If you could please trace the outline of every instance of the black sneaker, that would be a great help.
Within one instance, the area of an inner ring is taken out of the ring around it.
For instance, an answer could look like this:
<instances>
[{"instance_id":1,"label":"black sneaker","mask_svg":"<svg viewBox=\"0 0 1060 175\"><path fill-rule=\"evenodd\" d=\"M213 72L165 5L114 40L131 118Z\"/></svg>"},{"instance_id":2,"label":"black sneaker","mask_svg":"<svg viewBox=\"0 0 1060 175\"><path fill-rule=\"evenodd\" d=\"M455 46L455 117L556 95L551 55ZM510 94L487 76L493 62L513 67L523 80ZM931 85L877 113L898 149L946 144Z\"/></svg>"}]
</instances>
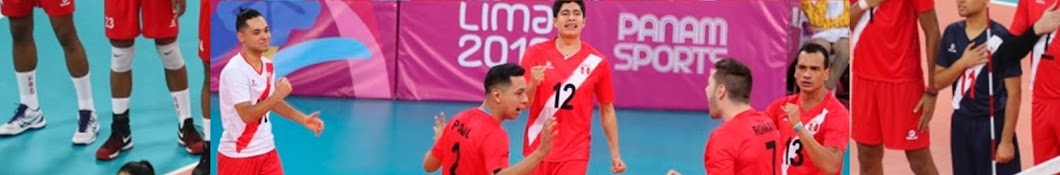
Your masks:
<instances>
[{"instance_id":1,"label":"black sneaker","mask_svg":"<svg viewBox=\"0 0 1060 175\"><path fill-rule=\"evenodd\" d=\"M190 118L184 120L183 128L178 128L178 144L185 146L188 152L193 155L198 155L204 153L204 142L198 131L195 129L193 120Z\"/></svg>"},{"instance_id":2,"label":"black sneaker","mask_svg":"<svg viewBox=\"0 0 1060 175\"><path fill-rule=\"evenodd\" d=\"M109 137L102 147L100 147L96 154L96 158L99 160L111 160L117 157L121 151L125 151L131 149L134 145L132 141L129 127L128 110L124 114L114 114L114 120L111 129L112 131Z\"/></svg>"},{"instance_id":3,"label":"black sneaker","mask_svg":"<svg viewBox=\"0 0 1060 175\"><path fill-rule=\"evenodd\" d=\"M192 174L195 175L206 175L210 174L210 155L209 153L205 153L200 156L200 160L199 163L194 169ZM210 150L209 147L210 145L208 141L205 142L205 150Z\"/></svg>"}]
</instances>

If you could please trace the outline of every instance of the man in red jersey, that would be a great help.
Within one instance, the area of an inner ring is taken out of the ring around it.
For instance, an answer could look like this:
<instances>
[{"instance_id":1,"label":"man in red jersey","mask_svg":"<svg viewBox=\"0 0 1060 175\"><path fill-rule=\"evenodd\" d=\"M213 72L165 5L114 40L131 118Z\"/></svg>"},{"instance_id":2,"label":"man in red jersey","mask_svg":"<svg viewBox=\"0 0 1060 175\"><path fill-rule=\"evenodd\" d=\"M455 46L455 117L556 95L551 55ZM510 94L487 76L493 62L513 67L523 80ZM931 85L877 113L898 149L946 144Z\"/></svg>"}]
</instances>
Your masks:
<instances>
[{"instance_id":1,"label":"man in red jersey","mask_svg":"<svg viewBox=\"0 0 1060 175\"><path fill-rule=\"evenodd\" d=\"M746 174L776 174L781 148L778 142L780 135L773 122L766 114L755 110L749 106L750 92L752 88L752 78L750 69L741 63L732 59L725 59L715 63L715 70L712 70L708 85L705 90L711 118L725 120L711 134L705 148L704 159L704 164L707 174L717 175Z\"/></svg>"},{"instance_id":2,"label":"man in red jersey","mask_svg":"<svg viewBox=\"0 0 1060 175\"><path fill-rule=\"evenodd\" d=\"M541 136L543 146L539 147L519 163L514 166L508 167L509 153L508 135L500 124L505 120L515 120L528 103L526 93L526 82L523 76L525 72L520 66L513 64L503 64L494 67L489 70L484 81L486 97L481 106L466 110L458 114L446 125L444 114L435 117L435 144L426 154L424 160L424 168L426 172L435 172L439 167L444 167L442 174L529 174L551 150L551 142L554 132L547 132ZM550 118L545 124L545 131L551 131L556 122Z\"/></svg>"},{"instance_id":3,"label":"man in red jersey","mask_svg":"<svg viewBox=\"0 0 1060 175\"><path fill-rule=\"evenodd\" d=\"M933 0L861 0L852 5L852 17L863 24L853 49L853 95L851 105L852 112L851 124L859 127L853 129L852 137L857 143L861 174L883 174L882 164L883 148L904 150L911 169L917 174L938 174L929 149L930 134L928 128L935 104L938 90L932 86L925 85L924 74L921 68L924 61L920 59L920 46L917 28L918 22L926 36L926 46L937 46L940 38ZM937 49L927 49L926 63L935 63ZM927 74L927 81L934 82L933 74ZM934 72L935 67L928 65L928 72Z\"/></svg>"},{"instance_id":4,"label":"man in red jersey","mask_svg":"<svg viewBox=\"0 0 1060 175\"><path fill-rule=\"evenodd\" d=\"M610 148L612 173L623 173L626 168L619 152L617 122L613 105L614 97L612 84L610 62L605 56L580 39L581 33L585 23L585 9L584 2L575 0L560 0L554 2L553 11L558 37L529 47L520 64L525 69L531 70L531 82L528 93L530 97L530 116L524 139L523 155L529 155L530 151L539 146L538 139L546 119L554 117L559 124L556 128L564 134L557 136L554 143L555 150L545 158L544 163L535 170L533 174L586 174L590 150L590 130L594 96L600 104L601 121Z\"/></svg>"},{"instance_id":5,"label":"man in red jersey","mask_svg":"<svg viewBox=\"0 0 1060 175\"><path fill-rule=\"evenodd\" d=\"M1023 47L1033 50L1031 65L1031 87L1032 95L1031 104L1032 135L1034 154L1034 164L1038 164L1060 155L1060 149L1055 145L1060 145L1060 119L1054 116L1060 113L1060 76L1044 76L1060 74L1060 65L1054 57L1060 55L1060 45L1056 42L1056 22L1060 19L1055 6L1058 0L1022 0L1017 4L1017 9L1009 31L1016 36L1025 35L1035 37L1028 41L1024 45L1034 42L1033 47ZM1018 54L1010 55L1001 59L1017 60L1025 56L1026 50Z\"/></svg>"},{"instance_id":6,"label":"man in red jersey","mask_svg":"<svg viewBox=\"0 0 1060 175\"><path fill-rule=\"evenodd\" d=\"M709 114L712 119L722 119L723 123L712 131L706 145L704 155L704 166L707 174L716 175L732 175L737 174L746 175L753 174L758 175L779 174L777 168L782 149L779 145L780 134L771 118L765 113L757 111L748 104L752 87L752 77L750 69L742 63L732 59L724 59L714 64L714 68L711 72L705 92L708 99ZM670 170L667 175L681 175L677 171Z\"/></svg>"},{"instance_id":7,"label":"man in red jersey","mask_svg":"<svg viewBox=\"0 0 1060 175\"><path fill-rule=\"evenodd\" d=\"M830 71L831 60L825 47L811 42L801 48L796 63L795 79L799 88L799 93L778 99L771 104L765 112L774 120L780 131L783 151L781 171L787 174L841 174L843 158L849 139L849 112L841 102L831 92L824 88L825 81L831 76Z\"/></svg>"}]
</instances>

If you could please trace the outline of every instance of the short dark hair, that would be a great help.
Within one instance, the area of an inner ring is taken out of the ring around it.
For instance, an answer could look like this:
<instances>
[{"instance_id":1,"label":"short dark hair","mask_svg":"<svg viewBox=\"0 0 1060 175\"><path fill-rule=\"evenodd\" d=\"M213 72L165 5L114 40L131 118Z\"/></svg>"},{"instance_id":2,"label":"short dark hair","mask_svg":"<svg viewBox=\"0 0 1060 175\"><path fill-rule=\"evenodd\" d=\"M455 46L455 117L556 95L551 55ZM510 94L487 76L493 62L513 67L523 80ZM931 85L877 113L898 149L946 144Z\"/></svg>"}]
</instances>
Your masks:
<instances>
[{"instance_id":1,"label":"short dark hair","mask_svg":"<svg viewBox=\"0 0 1060 175\"><path fill-rule=\"evenodd\" d=\"M236 29L236 31L239 31L247 27L247 21L254 18L262 16L258 11L250 8L240 8L237 14Z\"/></svg>"},{"instance_id":2,"label":"short dark hair","mask_svg":"<svg viewBox=\"0 0 1060 175\"><path fill-rule=\"evenodd\" d=\"M146 160L139 160L141 161L137 161L129 162L125 164L120 168L119 173L122 172L126 172L133 175L153 175L155 174L153 166Z\"/></svg>"},{"instance_id":3,"label":"short dark hair","mask_svg":"<svg viewBox=\"0 0 1060 175\"><path fill-rule=\"evenodd\" d=\"M559 13L563 5L569 3L575 3L579 5L581 12L582 10L583 18L586 11L584 2L581 0L555 0L552 8L553 16L554 18L558 18Z\"/></svg>"},{"instance_id":4,"label":"short dark hair","mask_svg":"<svg viewBox=\"0 0 1060 175\"><path fill-rule=\"evenodd\" d=\"M752 83L753 78L750 69L742 63L732 58L726 58L714 64L714 67L716 71L713 76L714 80L719 84L725 86L729 96L732 97L733 101L743 103L748 103L750 98L750 93L753 86Z\"/></svg>"},{"instance_id":5,"label":"short dark hair","mask_svg":"<svg viewBox=\"0 0 1060 175\"><path fill-rule=\"evenodd\" d=\"M801 46L799 53L803 52L812 54L817 53L822 54L824 57L824 68L830 68L830 63L831 65L832 60L826 48L820 44L814 43L810 42L812 43L805 44L802 48ZM798 58L796 58L796 63L797 65Z\"/></svg>"},{"instance_id":6,"label":"short dark hair","mask_svg":"<svg viewBox=\"0 0 1060 175\"><path fill-rule=\"evenodd\" d=\"M510 63L506 63L492 67L488 72L484 81L484 89L486 94L489 94L490 90L498 86L504 86L511 85L512 82L511 77L522 76L526 73L524 69L518 65Z\"/></svg>"}]
</instances>

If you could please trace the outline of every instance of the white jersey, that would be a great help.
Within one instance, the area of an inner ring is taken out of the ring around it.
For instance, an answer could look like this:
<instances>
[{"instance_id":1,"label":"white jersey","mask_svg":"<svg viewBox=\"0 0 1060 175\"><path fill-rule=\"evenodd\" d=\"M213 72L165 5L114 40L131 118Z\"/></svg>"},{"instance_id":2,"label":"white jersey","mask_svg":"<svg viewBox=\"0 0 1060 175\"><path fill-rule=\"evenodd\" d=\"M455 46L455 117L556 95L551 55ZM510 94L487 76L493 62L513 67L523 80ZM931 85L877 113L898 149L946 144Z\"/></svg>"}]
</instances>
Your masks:
<instances>
[{"instance_id":1,"label":"white jersey","mask_svg":"<svg viewBox=\"0 0 1060 175\"><path fill-rule=\"evenodd\" d=\"M219 90L223 133L218 151L225 156L235 158L251 157L264 154L275 149L274 138L268 112L256 123L244 123L235 108L235 104L247 102L253 105L264 100L274 92L273 80L275 79L273 65L266 57L261 58L261 71L255 70L240 53L231 58L221 72Z\"/></svg>"}]
</instances>

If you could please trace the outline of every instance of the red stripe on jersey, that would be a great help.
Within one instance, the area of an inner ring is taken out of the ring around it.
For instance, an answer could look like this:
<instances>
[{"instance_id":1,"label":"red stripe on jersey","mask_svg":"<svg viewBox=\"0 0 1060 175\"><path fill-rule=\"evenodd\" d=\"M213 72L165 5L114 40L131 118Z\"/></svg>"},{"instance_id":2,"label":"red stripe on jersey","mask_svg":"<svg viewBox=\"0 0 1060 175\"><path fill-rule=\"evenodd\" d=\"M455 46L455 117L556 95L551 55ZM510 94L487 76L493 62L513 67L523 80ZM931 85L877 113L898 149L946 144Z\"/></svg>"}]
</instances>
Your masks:
<instances>
[{"instance_id":1,"label":"red stripe on jersey","mask_svg":"<svg viewBox=\"0 0 1060 175\"><path fill-rule=\"evenodd\" d=\"M237 146L236 151L239 152L246 147L252 140L258 128L261 123L260 119L258 123L247 123L242 133L237 141ZM269 97L272 85L271 84L271 77L274 67L272 63L266 63L264 66L265 73L267 73L268 77L266 83L266 87L262 94L260 94L257 103L264 101L265 99ZM268 116L262 116L263 118Z\"/></svg>"}]
</instances>

